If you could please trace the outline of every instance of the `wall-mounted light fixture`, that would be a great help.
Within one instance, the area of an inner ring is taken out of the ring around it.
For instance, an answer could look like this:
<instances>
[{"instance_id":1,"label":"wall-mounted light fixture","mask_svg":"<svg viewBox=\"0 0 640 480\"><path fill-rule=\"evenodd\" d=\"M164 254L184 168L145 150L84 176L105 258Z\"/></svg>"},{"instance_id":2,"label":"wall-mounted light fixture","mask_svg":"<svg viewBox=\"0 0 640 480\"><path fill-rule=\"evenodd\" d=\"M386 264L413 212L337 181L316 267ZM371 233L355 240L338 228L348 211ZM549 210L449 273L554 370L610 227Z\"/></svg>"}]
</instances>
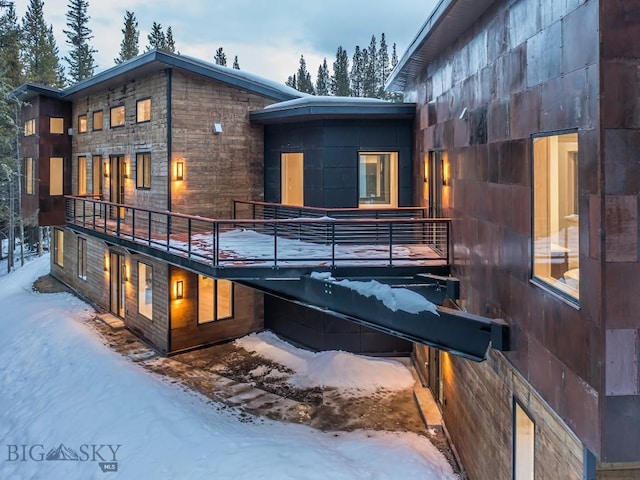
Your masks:
<instances>
[{"instance_id":1,"label":"wall-mounted light fixture","mask_svg":"<svg viewBox=\"0 0 640 480\"><path fill-rule=\"evenodd\" d=\"M221 123L214 123L212 127L212 132L215 134L220 134L223 132L222 125Z\"/></svg>"},{"instance_id":2,"label":"wall-mounted light fixture","mask_svg":"<svg viewBox=\"0 0 640 480\"><path fill-rule=\"evenodd\" d=\"M183 161L179 161L177 162L176 163L176 180L181 181L184 179L184 163Z\"/></svg>"},{"instance_id":3,"label":"wall-mounted light fixture","mask_svg":"<svg viewBox=\"0 0 640 480\"><path fill-rule=\"evenodd\" d=\"M127 283L130 279L130 270L129 265L125 263L124 266L124 278Z\"/></svg>"},{"instance_id":4,"label":"wall-mounted light fixture","mask_svg":"<svg viewBox=\"0 0 640 480\"><path fill-rule=\"evenodd\" d=\"M442 161L442 185L445 186L449 186L450 180L449 162L448 159L443 156Z\"/></svg>"},{"instance_id":5,"label":"wall-mounted light fixture","mask_svg":"<svg viewBox=\"0 0 640 480\"><path fill-rule=\"evenodd\" d=\"M106 160L104 164L104 172L105 178L109 178L110 174L110 164L109 160Z\"/></svg>"},{"instance_id":6,"label":"wall-mounted light fixture","mask_svg":"<svg viewBox=\"0 0 640 480\"><path fill-rule=\"evenodd\" d=\"M124 166L124 178L125 178L129 179L131 176L131 166L130 161L125 161Z\"/></svg>"},{"instance_id":7,"label":"wall-mounted light fixture","mask_svg":"<svg viewBox=\"0 0 640 480\"><path fill-rule=\"evenodd\" d=\"M176 282L176 298L178 299L182 299L184 294L184 287L183 282L184 281L180 280Z\"/></svg>"},{"instance_id":8,"label":"wall-mounted light fixture","mask_svg":"<svg viewBox=\"0 0 640 480\"><path fill-rule=\"evenodd\" d=\"M110 267L110 254L107 252L104 257L103 262L103 267L105 272L109 271Z\"/></svg>"},{"instance_id":9,"label":"wall-mounted light fixture","mask_svg":"<svg viewBox=\"0 0 640 480\"><path fill-rule=\"evenodd\" d=\"M429 179L429 162L428 158L425 157L424 164L424 168L423 179L424 183L428 183Z\"/></svg>"}]
</instances>

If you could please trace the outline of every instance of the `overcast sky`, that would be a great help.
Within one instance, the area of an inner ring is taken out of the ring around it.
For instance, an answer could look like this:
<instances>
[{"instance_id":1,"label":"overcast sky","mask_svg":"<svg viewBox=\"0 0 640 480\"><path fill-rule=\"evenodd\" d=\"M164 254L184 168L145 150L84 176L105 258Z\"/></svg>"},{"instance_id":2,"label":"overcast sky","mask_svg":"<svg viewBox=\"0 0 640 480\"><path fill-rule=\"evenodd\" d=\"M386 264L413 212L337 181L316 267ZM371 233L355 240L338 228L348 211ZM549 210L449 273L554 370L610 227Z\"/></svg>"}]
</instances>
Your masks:
<instances>
[{"instance_id":1,"label":"overcast sky","mask_svg":"<svg viewBox=\"0 0 640 480\"><path fill-rule=\"evenodd\" d=\"M122 38L123 18L126 10L134 11L139 24L141 53L146 48L147 36L154 21L159 22L165 30L171 25L177 49L181 53L212 61L217 47L223 47L231 67L234 55L238 56L241 69L281 82L297 70L300 57L303 53L314 80L319 66L325 56L331 69L337 46L342 44L351 58L355 45L368 46L373 33L379 41L381 32L385 32L391 56L391 46L395 41L400 58L439 0L397 0L392 2L375 0L89 0L89 26L94 36L92 46L99 51L96 56L99 71L114 65ZM64 33L68 0L44 0L45 21L53 25L56 40L62 58L68 52ZM14 0L17 15L22 18L30 0Z\"/></svg>"}]
</instances>

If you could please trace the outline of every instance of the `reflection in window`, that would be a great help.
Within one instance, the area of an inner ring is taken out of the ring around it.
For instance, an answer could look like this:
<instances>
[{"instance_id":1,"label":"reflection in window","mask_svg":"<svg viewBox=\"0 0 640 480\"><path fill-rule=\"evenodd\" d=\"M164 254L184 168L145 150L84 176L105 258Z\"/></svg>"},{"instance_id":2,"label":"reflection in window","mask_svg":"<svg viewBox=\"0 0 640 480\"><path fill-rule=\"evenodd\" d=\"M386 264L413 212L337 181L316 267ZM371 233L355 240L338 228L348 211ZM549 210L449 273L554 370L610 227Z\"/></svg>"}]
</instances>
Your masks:
<instances>
[{"instance_id":1,"label":"reflection in window","mask_svg":"<svg viewBox=\"0 0 640 480\"><path fill-rule=\"evenodd\" d=\"M123 126L125 123L125 106L118 106L110 108L110 126L113 127Z\"/></svg>"},{"instance_id":2,"label":"reflection in window","mask_svg":"<svg viewBox=\"0 0 640 480\"><path fill-rule=\"evenodd\" d=\"M398 207L397 171L398 154L394 152L384 153L371 152L373 153L359 153L359 207Z\"/></svg>"},{"instance_id":3,"label":"reflection in window","mask_svg":"<svg viewBox=\"0 0 640 480\"><path fill-rule=\"evenodd\" d=\"M59 117L51 117L50 120L50 133L53 134L63 134L64 132L64 119Z\"/></svg>"},{"instance_id":4,"label":"reflection in window","mask_svg":"<svg viewBox=\"0 0 640 480\"><path fill-rule=\"evenodd\" d=\"M146 122L150 121L151 117L151 99L138 100L136 104L137 109L136 114L136 123Z\"/></svg>"},{"instance_id":5,"label":"reflection in window","mask_svg":"<svg viewBox=\"0 0 640 480\"><path fill-rule=\"evenodd\" d=\"M152 319L152 308L153 286L153 268L150 266L140 262L138 264L138 309L139 313L149 319Z\"/></svg>"},{"instance_id":6,"label":"reflection in window","mask_svg":"<svg viewBox=\"0 0 640 480\"><path fill-rule=\"evenodd\" d=\"M50 190L49 194L52 196L63 195L63 183L64 161L62 157L50 157Z\"/></svg>"},{"instance_id":7,"label":"reflection in window","mask_svg":"<svg viewBox=\"0 0 640 480\"><path fill-rule=\"evenodd\" d=\"M214 280L208 277L198 275L198 323L200 324L233 317L233 287L232 282L225 280Z\"/></svg>"},{"instance_id":8,"label":"reflection in window","mask_svg":"<svg viewBox=\"0 0 640 480\"><path fill-rule=\"evenodd\" d=\"M577 299L579 298L579 229L577 172L578 160L578 137L576 133L565 134L534 138L533 144L534 154L534 217L533 248L534 253L533 276Z\"/></svg>"}]
</instances>

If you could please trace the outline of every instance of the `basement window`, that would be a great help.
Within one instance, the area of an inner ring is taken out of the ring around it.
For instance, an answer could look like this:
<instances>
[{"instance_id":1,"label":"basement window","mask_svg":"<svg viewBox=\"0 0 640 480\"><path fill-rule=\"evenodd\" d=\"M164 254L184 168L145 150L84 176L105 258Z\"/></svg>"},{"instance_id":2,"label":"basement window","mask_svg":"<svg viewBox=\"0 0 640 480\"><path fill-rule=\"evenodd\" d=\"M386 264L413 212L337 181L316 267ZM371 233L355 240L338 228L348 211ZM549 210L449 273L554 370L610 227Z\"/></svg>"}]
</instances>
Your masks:
<instances>
[{"instance_id":1,"label":"basement window","mask_svg":"<svg viewBox=\"0 0 640 480\"><path fill-rule=\"evenodd\" d=\"M53 255L54 263L62 268L64 265L64 231L58 228L54 228L54 248Z\"/></svg>"},{"instance_id":2,"label":"basement window","mask_svg":"<svg viewBox=\"0 0 640 480\"><path fill-rule=\"evenodd\" d=\"M532 420L518 402L514 398L513 421L513 480L534 480L535 434L535 426Z\"/></svg>"},{"instance_id":3,"label":"basement window","mask_svg":"<svg viewBox=\"0 0 640 480\"><path fill-rule=\"evenodd\" d=\"M153 268L145 263L138 262L138 312L145 317L151 320L153 319L152 312L153 308Z\"/></svg>"},{"instance_id":4,"label":"basement window","mask_svg":"<svg viewBox=\"0 0 640 480\"><path fill-rule=\"evenodd\" d=\"M198 277L198 323L202 324L233 317L233 285L231 281L225 280L216 280L200 275Z\"/></svg>"}]
</instances>

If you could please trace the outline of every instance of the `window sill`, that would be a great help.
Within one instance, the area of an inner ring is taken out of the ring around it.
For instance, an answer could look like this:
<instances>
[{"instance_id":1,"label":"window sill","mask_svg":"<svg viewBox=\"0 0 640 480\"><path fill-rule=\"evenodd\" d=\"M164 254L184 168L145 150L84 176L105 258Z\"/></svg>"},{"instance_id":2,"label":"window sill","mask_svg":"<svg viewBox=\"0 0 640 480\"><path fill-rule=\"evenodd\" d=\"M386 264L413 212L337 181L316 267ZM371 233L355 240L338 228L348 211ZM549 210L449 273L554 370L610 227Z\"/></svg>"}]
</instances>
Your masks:
<instances>
[{"instance_id":1,"label":"window sill","mask_svg":"<svg viewBox=\"0 0 640 480\"><path fill-rule=\"evenodd\" d=\"M552 296L577 310L580 310L580 306L579 299L559 289L539 278L533 278L528 281L533 285L541 289Z\"/></svg>"}]
</instances>

